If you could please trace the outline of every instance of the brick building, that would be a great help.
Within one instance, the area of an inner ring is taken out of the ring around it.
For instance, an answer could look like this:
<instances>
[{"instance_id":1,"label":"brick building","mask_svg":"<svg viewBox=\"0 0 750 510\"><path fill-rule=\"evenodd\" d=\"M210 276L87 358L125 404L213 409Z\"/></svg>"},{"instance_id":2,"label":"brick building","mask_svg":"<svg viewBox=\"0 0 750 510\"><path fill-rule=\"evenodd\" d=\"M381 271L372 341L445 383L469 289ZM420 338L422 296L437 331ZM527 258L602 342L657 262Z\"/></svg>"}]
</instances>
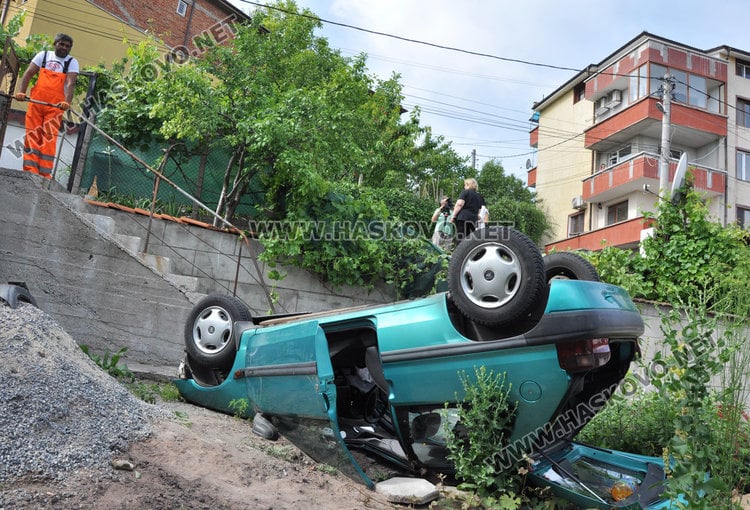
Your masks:
<instances>
[{"instance_id":1,"label":"brick building","mask_svg":"<svg viewBox=\"0 0 750 510\"><path fill-rule=\"evenodd\" d=\"M61 31L68 34L75 40L71 53L79 62L82 70L102 63L107 67L126 56L128 44L136 44L153 35L165 42L164 52L186 58L186 54L194 56L200 54L201 40L209 39L213 43L225 43L233 37L234 25L250 19L248 15L225 0L0 0L0 21L4 26L20 11L26 11L26 18L17 39L22 44L30 34L46 34L52 37ZM24 129L24 110L10 112L2 147L11 149L0 152L0 167L21 170ZM74 129L58 140L59 168L74 167L76 162L75 153L78 131ZM78 83L87 83L88 75L82 72ZM21 104L13 103L13 108L24 108ZM74 107L79 108L78 97L74 102Z\"/></svg>"},{"instance_id":2,"label":"brick building","mask_svg":"<svg viewBox=\"0 0 750 510\"><path fill-rule=\"evenodd\" d=\"M220 44L230 40L232 36L232 24L248 18L245 14L227 1L219 0L89 0L91 4L100 8L123 21L128 25L140 31L156 34L171 48L186 47L193 54L200 50L200 44L196 45L196 39L207 35L213 41Z\"/></svg>"},{"instance_id":3,"label":"brick building","mask_svg":"<svg viewBox=\"0 0 750 510\"><path fill-rule=\"evenodd\" d=\"M200 49L194 44L199 37L210 37L214 42L223 43L232 38L232 24L248 20L249 16L225 0L24 0L0 0L3 26L21 10L26 10L26 19L18 38L21 42L30 34L47 34L51 36L59 32L69 33L75 41L71 54L77 58L83 68L103 63L108 66L125 55L126 47L124 39L137 44L149 35L162 39L169 48L186 47L193 54Z\"/></svg>"},{"instance_id":4,"label":"brick building","mask_svg":"<svg viewBox=\"0 0 750 510\"><path fill-rule=\"evenodd\" d=\"M655 211L660 184L660 169L668 164L670 187L679 158L685 154L696 187L710 203L710 214L724 224L736 221L745 226L750 225L750 81L750 53L725 46L703 50L643 32L601 61L580 72L544 99L535 104L529 143L536 149L536 164L529 170L528 184L534 187L555 224L554 232L546 241L545 248L598 250L605 245L636 249L650 226L643 221L643 211ZM669 123L665 119L663 94L666 74L670 76L673 89L668 103ZM669 135L669 154L662 160L662 133L666 125Z\"/></svg>"}]
</instances>

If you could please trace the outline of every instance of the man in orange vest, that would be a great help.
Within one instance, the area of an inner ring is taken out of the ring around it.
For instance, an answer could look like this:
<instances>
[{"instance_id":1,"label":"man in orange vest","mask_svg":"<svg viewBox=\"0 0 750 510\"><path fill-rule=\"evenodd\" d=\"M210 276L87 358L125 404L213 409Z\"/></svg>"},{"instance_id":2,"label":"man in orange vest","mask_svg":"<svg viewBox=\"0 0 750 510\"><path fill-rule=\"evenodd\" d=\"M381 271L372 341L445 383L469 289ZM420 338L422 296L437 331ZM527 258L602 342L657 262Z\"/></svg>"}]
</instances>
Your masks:
<instances>
[{"instance_id":1,"label":"man in orange vest","mask_svg":"<svg viewBox=\"0 0 750 510\"><path fill-rule=\"evenodd\" d=\"M57 34L54 40L54 51L41 51L31 61L21 80L20 88L14 96L17 101L27 101L26 91L32 78L38 73L39 77L31 92L31 98L26 115L25 122L26 132L23 165L23 169L50 179L57 147L57 140L64 110L69 109L79 71L79 65L76 59L69 55L73 42L72 38L65 34ZM40 104L32 101L39 101L47 104Z\"/></svg>"}]
</instances>

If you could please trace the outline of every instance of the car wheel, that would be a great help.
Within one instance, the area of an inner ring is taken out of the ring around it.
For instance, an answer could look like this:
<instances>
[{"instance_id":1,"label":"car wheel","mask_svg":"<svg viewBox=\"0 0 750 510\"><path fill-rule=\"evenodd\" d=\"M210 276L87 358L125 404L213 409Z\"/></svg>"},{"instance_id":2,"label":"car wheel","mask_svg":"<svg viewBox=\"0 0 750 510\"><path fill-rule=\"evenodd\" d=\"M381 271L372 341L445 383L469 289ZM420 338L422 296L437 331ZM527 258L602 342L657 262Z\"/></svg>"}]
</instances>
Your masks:
<instances>
[{"instance_id":1,"label":"car wheel","mask_svg":"<svg viewBox=\"0 0 750 510\"><path fill-rule=\"evenodd\" d=\"M36 301L28 289L25 283L21 282L15 282L17 283L0 284L0 303L6 304L12 308L17 308L20 303L27 303L35 307L38 307Z\"/></svg>"},{"instance_id":2,"label":"car wheel","mask_svg":"<svg viewBox=\"0 0 750 510\"><path fill-rule=\"evenodd\" d=\"M493 227L476 233L459 243L451 258L448 276L452 300L461 312L476 323L492 327L505 326L519 320L526 323L530 313L540 306L540 300L544 301L542 311L546 305L547 287L542 254L529 238L517 230L506 227Z\"/></svg>"},{"instance_id":3,"label":"car wheel","mask_svg":"<svg viewBox=\"0 0 750 510\"><path fill-rule=\"evenodd\" d=\"M555 252L545 256L544 261L546 276L548 282L554 279L565 279L595 281L600 281L598 273L595 267L585 258L573 252Z\"/></svg>"},{"instance_id":4,"label":"car wheel","mask_svg":"<svg viewBox=\"0 0 750 510\"><path fill-rule=\"evenodd\" d=\"M213 294L204 298L195 305L189 316L185 329L185 338L186 348L193 370L208 369L229 370L233 363L236 351L233 329L236 321L248 321L252 319L249 311L246 305L236 297Z\"/></svg>"}]
</instances>

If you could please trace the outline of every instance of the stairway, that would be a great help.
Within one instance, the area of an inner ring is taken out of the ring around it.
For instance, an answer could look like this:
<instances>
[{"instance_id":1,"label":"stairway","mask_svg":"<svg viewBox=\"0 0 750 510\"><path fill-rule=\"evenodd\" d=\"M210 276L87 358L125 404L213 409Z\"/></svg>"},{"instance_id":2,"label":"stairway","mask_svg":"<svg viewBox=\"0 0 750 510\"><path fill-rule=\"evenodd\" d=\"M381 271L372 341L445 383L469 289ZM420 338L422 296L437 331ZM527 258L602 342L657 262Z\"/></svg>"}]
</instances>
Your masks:
<instances>
[{"instance_id":1,"label":"stairway","mask_svg":"<svg viewBox=\"0 0 750 510\"><path fill-rule=\"evenodd\" d=\"M200 292L200 278L193 276L179 274L173 271L172 263L169 257L150 253L143 251L145 243L144 238L138 235L131 235L115 218L118 210L121 214L123 209L111 209L97 202L87 200L80 196L64 192L53 192L51 192L83 221L95 229L98 234L109 240L144 265L182 291L193 304L207 294Z\"/></svg>"}]
</instances>

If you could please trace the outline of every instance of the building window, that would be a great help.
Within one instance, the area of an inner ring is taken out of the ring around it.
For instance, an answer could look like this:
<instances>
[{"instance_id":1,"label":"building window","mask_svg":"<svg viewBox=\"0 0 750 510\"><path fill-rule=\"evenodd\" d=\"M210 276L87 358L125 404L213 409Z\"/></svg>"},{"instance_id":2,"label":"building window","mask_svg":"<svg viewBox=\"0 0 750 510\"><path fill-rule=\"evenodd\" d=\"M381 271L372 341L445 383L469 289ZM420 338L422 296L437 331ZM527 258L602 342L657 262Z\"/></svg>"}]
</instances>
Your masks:
<instances>
[{"instance_id":1,"label":"building window","mask_svg":"<svg viewBox=\"0 0 750 510\"><path fill-rule=\"evenodd\" d=\"M579 83L574 87L573 94L573 102L574 104L579 102L585 98L585 84L583 83Z\"/></svg>"},{"instance_id":2,"label":"building window","mask_svg":"<svg viewBox=\"0 0 750 510\"><path fill-rule=\"evenodd\" d=\"M187 11L187 7L188 7L187 1L183 0L178 0L177 9L176 13L181 16L185 16Z\"/></svg>"},{"instance_id":3,"label":"building window","mask_svg":"<svg viewBox=\"0 0 750 510\"><path fill-rule=\"evenodd\" d=\"M672 96L674 101L698 107L704 109L708 109L709 90L708 89L709 85L708 81L705 77L688 73L684 71L675 69L671 69L661 65L651 64L650 67L649 94L660 98L662 94L663 79L668 71L673 82ZM714 83L714 87L713 93L718 93L721 86ZM640 89L638 97L645 95ZM632 84L633 76L631 76L631 88Z\"/></svg>"},{"instance_id":4,"label":"building window","mask_svg":"<svg viewBox=\"0 0 750 510\"><path fill-rule=\"evenodd\" d=\"M750 127L750 101L743 99L738 98L736 107L737 111L737 125L741 127Z\"/></svg>"},{"instance_id":5,"label":"building window","mask_svg":"<svg viewBox=\"0 0 750 510\"><path fill-rule=\"evenodd\" d=\"M737 59L736 62L736 74L739 76L750 79L750 62L745 61Z\"/></svg>"},{"instance_id":6,"label":"building window","mask_svg":"<svg viewBox=\"0 0 750 510\"><path fill-rule=\"evenodd\" d=\"M737 224L742 228L746 229L750 227L750 209L737 206Z\"/></svg>"},{"instance_id":7,"label":"building window","mask_svg":"<svg viewBox=\"0 0 750 510\"><path fill-rule=\"evenodd\" d=\"M627 220L628 216L628 201L624 201L613 205L608 207L607 214L607 225L610 225L619 222Z\"/></svg>"},{"instance_id":8,"label":"building window","mask_svg":"<svg viewBox=\"0 0 750 510\"><path fill-rule=\"evenodd\" d=\"M738 150L736 160L736 171L737 179L744 181L750 181L750 153Z\"/></svg>"},{"instance_id":9,"label":"building window","mask_svg":"<svg viewBox=\"0 0 750 510\"><path fill-rule=\"evenodd\" d=\"M646 96L649 92L648 68L648 65L644 64L630 74L629 79L629 95L630 103L635 102L638 98Z\"/></svg>"},{"instance_id":10,"label":"building window","mask_svg":"<svg viewBox=\"0 0 750 510\"><path fill-rule=\"evenodd\" d=\"M584 224L585 212L581 212L576 214L569 216L568 229L568 236L574 236L580 234L584 232Z\"/></svg>"},{"instance_id":11,"label":"building window","mask_svg":"<svg viewBox=\"0 0 750 510\"><path fill-rule=\"evenodd\" d=\"M689 79L688 104L704 109L707 108L707 100L708 96L707 87L707 81L705 77L690 74Z\"/></svg>"},{"instance_id":12,"label":"building window","mask_svg":"<svg viewBox=\"0 0 750 510\"><path fill-rule=\"evenodd\" d=\"M632 148L630 144L629 144L616 151L608 154L607 159L608 166L612 166L617 164L620 161L624 159L631 154Z\"/></svg>"}]
</instances>

